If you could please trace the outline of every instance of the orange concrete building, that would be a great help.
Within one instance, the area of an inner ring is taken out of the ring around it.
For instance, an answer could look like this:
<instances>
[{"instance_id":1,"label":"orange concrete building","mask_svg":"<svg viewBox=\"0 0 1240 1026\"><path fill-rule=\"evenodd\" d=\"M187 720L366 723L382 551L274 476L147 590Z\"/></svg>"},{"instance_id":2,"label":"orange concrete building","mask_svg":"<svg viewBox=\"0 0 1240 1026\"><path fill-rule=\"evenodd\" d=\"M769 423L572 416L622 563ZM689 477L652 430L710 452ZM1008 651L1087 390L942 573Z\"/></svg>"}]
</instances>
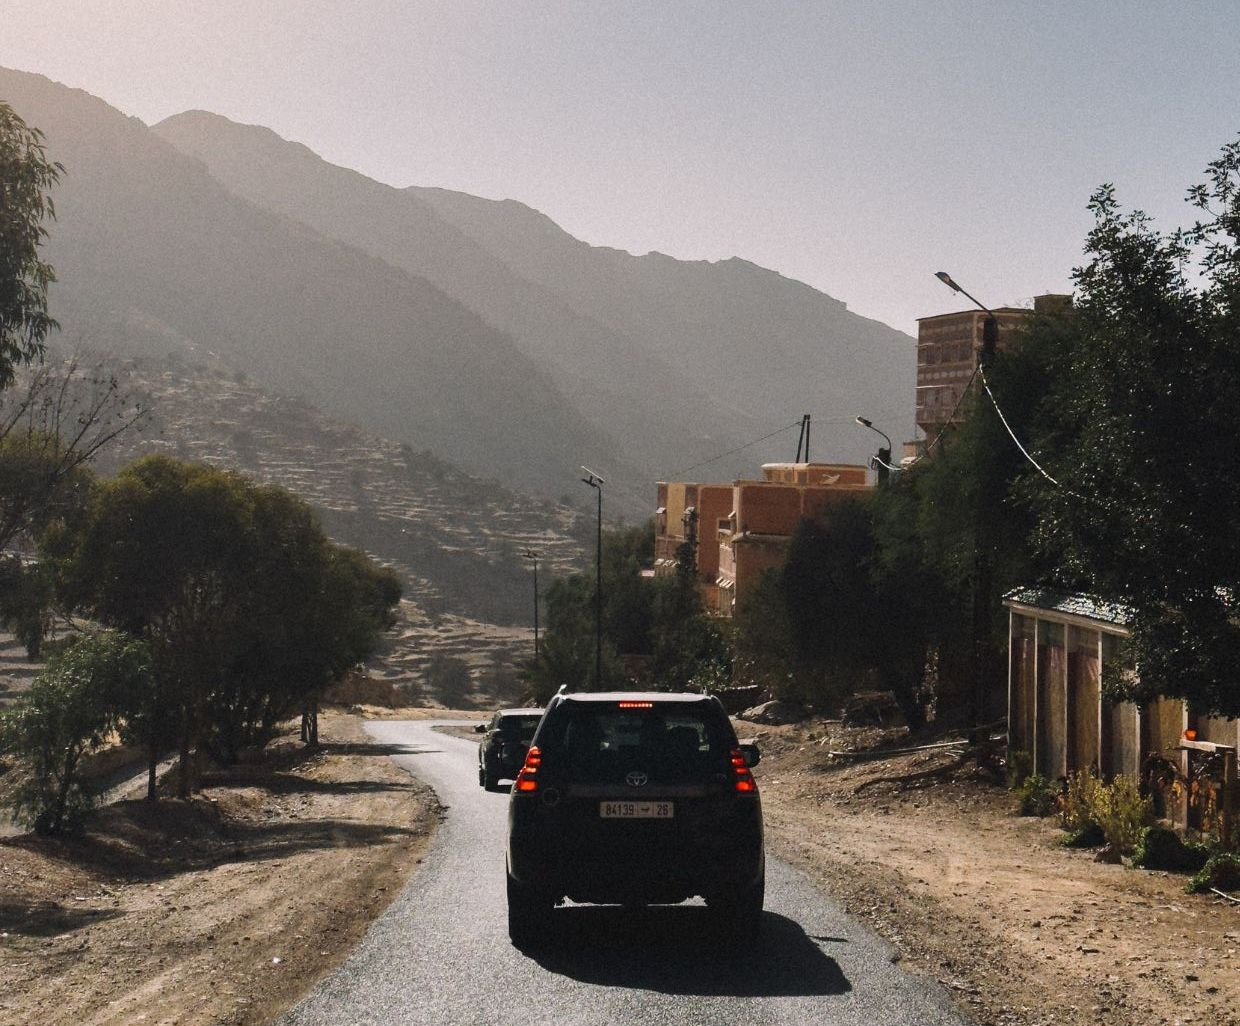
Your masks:
<instances>
[{"instance_id":1,"label":"orange concrete building","mask_svg":"<svg viewBox=\"0 0 1240 1026\"><path fill-rule=\"evenodd\" d=\"M782 565L792 533L801 519L817 515L828 506L872 489L874 484L865 466L812 463L777 463L764 465L762 481L737 480L732 485L662 482L657 485L655 575L673 573L677 553L686 542L693 544L694 563L707 606L722 615L732 616L738 599L769 569Z\"/></svg>"}]
</instances>

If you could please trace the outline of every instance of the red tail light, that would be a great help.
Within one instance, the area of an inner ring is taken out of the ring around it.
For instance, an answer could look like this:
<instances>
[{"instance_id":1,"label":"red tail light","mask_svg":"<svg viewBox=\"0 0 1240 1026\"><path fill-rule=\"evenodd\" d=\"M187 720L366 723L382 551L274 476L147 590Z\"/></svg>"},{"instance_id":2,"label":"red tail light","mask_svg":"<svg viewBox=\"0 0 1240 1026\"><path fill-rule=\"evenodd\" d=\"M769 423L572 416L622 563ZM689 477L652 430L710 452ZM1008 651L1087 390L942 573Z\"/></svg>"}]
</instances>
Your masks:
<instances>
[{"instance_id":1,"label":"red tail light","mask_svg":"<svg viewBox=\"0 0 1240 1026\"><path fill-rule=\"evenodd\" d=\"M756 782L740 748L733 748L731 754L731 762L733 769L733 778L734 790L739 793L756 793L757 789Z\"/></svg>"},{"instance_id":2,"label":"red tail light","mask_svg":"<svg viewBox=\"0 0 1240 1026\"><path fill-rule=\"evenodd\" d=\"M517 776L514 785L514 791L518 793L535 793L538 788L537 773L541 763L541 752L537 746L531 746L527 752L524 764Z\"/></svg>"},{"instance_id":3,"label":"red tail light","mask_svg":"<svg viewBox=\"0 0 1240 1026\"><path fill-rule=\"evenodd\" d=\"M621 701L617 703L620 709L653 709L654 702L647 701Z\"/></svg>"}]
</instances>

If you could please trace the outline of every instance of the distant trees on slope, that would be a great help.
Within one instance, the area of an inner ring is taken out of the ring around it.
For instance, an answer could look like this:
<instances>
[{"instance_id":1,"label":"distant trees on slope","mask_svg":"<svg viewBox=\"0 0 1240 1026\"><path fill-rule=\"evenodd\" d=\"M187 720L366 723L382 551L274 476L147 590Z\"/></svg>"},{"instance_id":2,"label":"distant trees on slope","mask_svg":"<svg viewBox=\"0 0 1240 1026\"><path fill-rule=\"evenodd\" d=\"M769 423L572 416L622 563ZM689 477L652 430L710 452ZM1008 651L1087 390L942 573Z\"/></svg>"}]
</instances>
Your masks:
<instances>
[{"instance_id":1,"label":"distant trees on slope","mask_svg":"<svg viewBox=\"0 0 1240 1026\"><path fill-rule=\"evenodd\" d=\"M30 776L14 797L16 811L39 830L59 830L89 803L78 774L82 757L117 735L149 753L149 797L155 798L155 766L160 755L174 746L180 754L179 794L189 796L196 752L232 762L244 747L265 745L289 716L301 711L305 739L317 742L317 703L322 690L371 654L381 634L392 625L401 590L398 578L362 553L330 542L307 504L282 488L260 486L239 475L154 455L137 461L110 481L98 481L85 465L100 448L141 419L142 409L121 395L115 379L79 369L73 361L67 367L35 370L24 393L0 409L0 548L19 543L38 557L0 556L0 619L34 652L43 645L53 610L74 620L76 634L50 644L49 661L27 694L0 717L0 750L24 758ZM45 159L41 136L0 102L0 390L13 385L19 366L42 360L44 336L56 326L47 311L46 291L55 274L38 256L46 219L54 213L49 191L63 169Z\"/></svg>"}]
</instances>

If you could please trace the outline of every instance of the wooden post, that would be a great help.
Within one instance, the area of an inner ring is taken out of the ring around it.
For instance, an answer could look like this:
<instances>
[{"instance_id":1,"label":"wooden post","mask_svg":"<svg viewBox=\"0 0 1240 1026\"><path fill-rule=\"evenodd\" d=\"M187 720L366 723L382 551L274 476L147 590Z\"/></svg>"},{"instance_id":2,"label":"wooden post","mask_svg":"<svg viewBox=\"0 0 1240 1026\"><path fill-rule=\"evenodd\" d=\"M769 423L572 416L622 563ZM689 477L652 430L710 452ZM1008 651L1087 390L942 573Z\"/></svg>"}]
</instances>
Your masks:
<instances>
[{"instance_id":1,"label":"wooden post","mask_svg":"<svg viewBox=\"0 0 1240 1026\"><path fill-rule=\"evenodd\" d=\"M1222 848L1226 851L1235 851L1233 833L1236 783L1237 779L1237 754L1234 750L1224 753L1223 786L1220 834Z\"/></svg>"}]
</instances>

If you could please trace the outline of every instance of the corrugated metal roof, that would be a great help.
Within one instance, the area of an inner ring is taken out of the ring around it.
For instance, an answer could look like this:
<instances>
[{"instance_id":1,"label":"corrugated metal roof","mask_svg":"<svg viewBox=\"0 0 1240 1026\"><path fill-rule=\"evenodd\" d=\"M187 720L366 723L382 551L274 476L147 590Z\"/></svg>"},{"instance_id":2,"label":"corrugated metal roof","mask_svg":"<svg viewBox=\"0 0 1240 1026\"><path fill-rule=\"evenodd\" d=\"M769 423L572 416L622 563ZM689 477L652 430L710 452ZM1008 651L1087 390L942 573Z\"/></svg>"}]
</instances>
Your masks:
<instances>
[{"instance_id":1,"label":"corrugated metal roof","mask_svg":"<svg viewBox=\"0 0 1240 1026\"><path fill-rule=\"evenodd\" d=\"M1108 602L1094 597L1076 593L1066 593L1038 587L1015 588L1004 595L1005 604L1015 603L1039 609L1121 626L1126 626L1131 623L1133 612L1131 608L1119 603Z\"/></svg>"}]
</instances>

